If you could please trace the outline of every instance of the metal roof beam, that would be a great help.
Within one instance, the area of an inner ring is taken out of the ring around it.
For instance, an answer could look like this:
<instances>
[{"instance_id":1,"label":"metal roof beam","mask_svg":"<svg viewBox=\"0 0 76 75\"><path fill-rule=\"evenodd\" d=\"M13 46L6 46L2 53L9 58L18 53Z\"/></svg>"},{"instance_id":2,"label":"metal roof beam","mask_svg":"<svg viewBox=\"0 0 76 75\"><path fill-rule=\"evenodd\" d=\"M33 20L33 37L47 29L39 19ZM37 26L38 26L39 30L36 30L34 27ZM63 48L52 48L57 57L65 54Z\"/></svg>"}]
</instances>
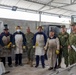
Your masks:
<instances>
[{"instance_id":1,"label":"metal roof beam","mask_svg":"<svg viewBox=\"0 0 76 75\"><path fill-rule=\"evenodd\" d=\"M64 7L76 4L76 3L71 3L73 4L68 4L61 6L57 7L55 6L51 6L55 8L48 9L51 10L57 8L64 9L62 10L67 10L68 11L68 9L62 8L63 7ZM73 11L71 10L69 10L69 11Z\"/></svg>"},{"instance_id":2,"label":"metal roof beam","mask_svg":"<svg viewBox=\"0 0 76 75\"><path fill-rule=\"evenodd\" d=\"M68 3L64 3L58 2L54 2L52 3L61 4L70 4Z\"/></svg>"},{"instance_id":3,"label":"metal roof beam","mask_svg":"<svg viewBox=\"0 0 76 75\"><path fill-rule=\"evenodd\" d=\"M63 8L61 8L65 6L58 7L51 5L51 7L55 7L50 9L52 9L59 8L63 10L71 11L72 12L76 12L76 11L71 10ZM23 0L26 1L31 2L43 5L45 5L47 4L36 2L37 1L33 1ZM72 3L74 4L67 4L66 6L72 5L76 4L76 3ZM48 6L50 7L50 5L47 5ZM39 11L39 10L38 9L38 11Z\"/></svg>"},{"instance_id":4,"label":"metal roof beam","mask_svg":"<svg viewBox=\"0 0 76 75\"><path fill-rule=\"evenodd\" d=\"M23 0L26 1L31 2L43 5L43 7L42 7L37 11L39 11L45 7L46 6L51 6L49 4L55 0L52 0L46 4L34 1L27 0Z\"/></svg>"},{"instance_id":5,"label":"metal roof beam","mask_svg":"<svg viewBox=\"0 0 76 75\"><path fill-rule=\"evenodd\" d=\"M14 5L17 5L20 1L21 0L17 0L19 1Z\"/></svg>"},{"instance_id":6,"label":"metal roof beam","mask_svg":"<svg viewBox=\"0 0 76 75\"><path fill-rule=\"evenodd\" d=\"M76 11L71 10L59 7L53 6L51 7L55 7L50 9L53 9L58 8L64 10L71 11L72 12L76 12Z\"/></svg>"},{"instance_id":7,"label":"metal roof beam","mask_svg":"<svg viewBox=\"0 0 76 75\"><path fill-rule=\"evenodd\" d=\"M70 3L72 4L67 4L59 7L64 7L76 4L76 3Z\"/></svg>"},{"instance_id":8,"label":"metal roof beam","mask_svg":"<svg viewBox=\"0 0 76 75\"><path fill-rule=\"evenodd\" d=\"M48 3L50 4L50 2L48 2L47 4L41 3L39 2L33 1L23 0L26 1L31 2L43 5L46 6L51 6L49 5L48 4ZM57 7L57 8L62 7L68 6L76 4L76 3L68 4L62 3L60 4L65 4L65 5ZM54 2L51 0L53 3L57 3L55 2ZM58 3L59 3L59 2L58 1ZM53 7L53 6L52 5L52 7ZM76 1L76 0L75 0L75 1Z\"/></svg>"},{"instance_id":9,"label":"metal roof beam","mask_svg":"<svg viewBox=\"0 0 76 75\"><path fill-rule=\"evenodd\" d=\"M64 8L53 6L51 4L51 7L58 8L64 10L70 11L71 12L75 12L76 14L76 11L70 10ZM18 9L26 10L30 11L39 12L41 12L37 10L27 9L18 7ZM4 5L0 4L0 6L11 8L12 8L12 6ZM41 4L44 5L46 4L40 3L37 2L37 4ZM42 11L42 13L48 13L43 11ZM50 13L48 14L52 14L54 13ZM48 6L50 7L50 5L47 5ZM58 14L57 13L57 15L58 15Z\"/></svg>"},{"instance_id":10,"label":"metal roof beam","mask_svg":"<svg viewBox=\"0 0 76 75\"><path fill-rule=\"evenodd\" d=\"M45 7L46 6L53 2L55 0L52 0L50 1L45 5L39 9L39 11Z\"/></svg>"},{"instance_id":11,"label":"metal roof beam","mask_svg":"<svg viewBox=\"0 0 76 75\"><path fill-rule=\"evenodd\" d=\"M33 12L33 13L35 12L40 13L38 12L42 12L42 14L46 14L59 16L59 14L51 13L40 11L29 9L21 8L19 6L17 11L26 10L23 12ZM7 9L11 10L12 6L4 5L0 4L1 7L0 8ZM70 17L71 16L65 15L62 14L62 16L66 17ZM6 7L8 8L5 8ZM19 10L20 9L22 10Z\"/></svg>"},{"instance_id":12,"label":"metal roof beam","mask_svg":"<svg viewBox=\"0 0 76 75\"><path fill-rule=\"evenodd\" d=\"M26 0L23 1L31 2L43 5L47 5L46 4L34 1Z\"/></svg>"},{"instance_id":13,"label":"metal roof beam","mask_svg":"<svg viewBox=\"0 0 76 75\"><path fill-rule=\"evenodd\" d=\"M70 0L70 2L71 4L75 2L76 0Z\"/></svg>"},{"instance_id":14,"label":"metal roof beam","mask_svg":"<svg viewBox=\"0 0 76 75\"><path fill-rule=\"evenodd\" d=\"M36 1L27 0L23 0L26 1L31 2L39 4L46 5L45 3L41 3ZM57 2L53 2L51 3L63 4L68 4L70 3L65 3Z\"/></svg>"},{"instance_id":15,"label":"metal roof beam","mask_svg":"<svg viewBox=\"0 0 76 75\"><path fill-rule=\"evenodd\" d=\"M74 0L73 3L76 1L76 0Z\"/></svg>"}]
</instances>

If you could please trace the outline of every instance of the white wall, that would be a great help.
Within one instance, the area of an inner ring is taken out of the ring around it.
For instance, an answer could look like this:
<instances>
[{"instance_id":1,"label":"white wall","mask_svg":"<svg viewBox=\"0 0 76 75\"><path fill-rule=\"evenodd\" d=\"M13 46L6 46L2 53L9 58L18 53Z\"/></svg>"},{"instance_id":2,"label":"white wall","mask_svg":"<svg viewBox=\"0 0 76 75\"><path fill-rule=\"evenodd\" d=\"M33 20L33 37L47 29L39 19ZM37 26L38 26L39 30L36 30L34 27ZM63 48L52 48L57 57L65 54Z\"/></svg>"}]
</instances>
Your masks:
<instances>
[{"instance_id":1,"label":"white wall","mask_svg":"<svg viewBox=\"0 0 76 75\"><path fill-rule=\"evenodd\" d=\"M24 32L26 32L26 26L29 25L31 29L32 32L35 32L35 22L31 22L19 20L6 19L0 19L1 22L2 20L4 25L5 23L8 24L10 32L13 33L15 32L15 28L17 25L22 26L23 33Z\"/></svg>"},{"instance_id":2,"label":"white wall","mask_svg":"<svg viewBox=\"0 0 76 75\"><path fill-rule=\"evenodd\" d=\"M8 24L10 32L13 33L15 32L15 27L18 25L22 27L22 30L25 34L26 32L26 27L29 26L30 27L32 32L34 33L38 30L36 29L39 24L39 22L31 21L19 20L7 19L2 19L1 17L0 21L4 22L2 23L4 24ZM47 25L51 23L42 23L42 25L46 25L45 24ZM1 29L1 28L0 27L0 29Z\"/></svg>"},{"instance_id":3,"label":"white wall","mask_svg":"<svg viewBox=\"0 0 76 75\"><path fill-rule=\"evenodd\" d=\"M36 21L29 21L21 20L9 19L0 18L0 21L2 21L4 25L5 23L8 24L10 32L13 33L15 32L15 28L17 25L22 26L22 29L25 34L26 32L26 27L29 26L30 27L32 32L35 33L37 31L37 27L40 23ZM64 25L62 24L53 23L47 22L42 22L41 25ZM68 27L68 26L69 25L65 26ZM1 27L0 29L1 31ZM0 33L1 33L1 32L0 31Z\"/></svg>"}]
</instances>

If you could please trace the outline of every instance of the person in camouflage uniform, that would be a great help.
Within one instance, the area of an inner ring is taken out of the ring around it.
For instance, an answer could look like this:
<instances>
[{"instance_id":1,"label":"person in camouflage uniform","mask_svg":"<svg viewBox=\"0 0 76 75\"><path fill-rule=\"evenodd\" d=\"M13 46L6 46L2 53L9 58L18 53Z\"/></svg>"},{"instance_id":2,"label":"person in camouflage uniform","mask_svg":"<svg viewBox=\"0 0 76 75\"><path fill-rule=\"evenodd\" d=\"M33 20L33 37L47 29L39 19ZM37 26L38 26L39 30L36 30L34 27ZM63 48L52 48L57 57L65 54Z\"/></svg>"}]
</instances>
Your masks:
<instances>
[{"instance_id":1,"label":"person in camouflage uniform","mask_svg":"<svg viewBox=\"0 0 76 75\"><path fill-rule=\"evenodd\" d=\"M31 28L27 27L27 33L25 35L27 43L26 43L27 55L27 60L28 58L27 64L30 64L31 67L33 67L33 58L34 54L33 43L32 44L33 40L33 36L35 35L31 32L30 33L30 29Z\"/></svg>"},{"instance_id":2,"label":"person in camouflage uniform","mask_svg":"<svg viewBox=\"0 0 76 75\"><path fill-rule=\"evenodd\" d=\"M72 44L76 49L76 23L72 24L72 31L69 36L69 43L68 47L69 51L69 62L71 66L73 64L76 63L76 53L74 49L72 48Z\"/></svg>"},{"instance_id":3,"label":"person in camouflage uniform","mask_svg":"<svg viewBox=\"0 0 76 75\"><path fill-rule=\"evenodd\" d=\"M64 59L64 63L65 63L67 68L68 64L68 46L67 42L69 37L69 35L66 31L65 29L65 25L61 26L61 29L62 27L61 31L58 36L59 37L60 45L60 53L58 57L59 57L59 62L58 67L60 67L62 56L63 55Z\"/></svg>"}]
</instances>

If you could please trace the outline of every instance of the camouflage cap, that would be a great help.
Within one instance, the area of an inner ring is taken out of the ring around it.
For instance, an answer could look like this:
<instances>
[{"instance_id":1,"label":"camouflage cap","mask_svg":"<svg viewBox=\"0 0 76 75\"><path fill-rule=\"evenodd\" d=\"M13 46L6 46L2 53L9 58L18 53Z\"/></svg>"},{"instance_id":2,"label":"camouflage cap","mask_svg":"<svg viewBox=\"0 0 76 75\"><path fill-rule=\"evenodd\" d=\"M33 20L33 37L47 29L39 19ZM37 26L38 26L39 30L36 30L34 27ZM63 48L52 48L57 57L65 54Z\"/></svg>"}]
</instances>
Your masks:
<instances>
[{"instance_id":1,"label":"camouflage cap","mask_svg":"<svg viewBox=\"0 0 76 75\"><path fill-rule=\"evenodd\" d=\"M76 24L76 23L73 23L69 26L75 26Z\"/></svg>"},{"instance_id":2,"label":"camouflage cap","mask_svg":"<svg viewBox=\"0 0 76 75\"><path fill-rule=\"evenodd\" d=\"M65 28L65 25L62 25L61 28Z\"/></svg>"}]
</instances>

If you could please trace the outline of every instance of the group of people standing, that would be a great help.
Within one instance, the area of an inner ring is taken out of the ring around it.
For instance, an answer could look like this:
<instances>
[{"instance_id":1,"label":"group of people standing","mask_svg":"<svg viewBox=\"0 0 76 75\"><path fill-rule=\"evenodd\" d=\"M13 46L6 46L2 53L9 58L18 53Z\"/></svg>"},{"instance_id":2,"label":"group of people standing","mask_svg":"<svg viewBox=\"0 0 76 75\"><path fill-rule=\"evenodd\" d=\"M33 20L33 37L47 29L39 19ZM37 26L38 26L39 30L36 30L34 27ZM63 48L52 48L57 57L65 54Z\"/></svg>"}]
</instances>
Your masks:
<instances>
[{"instance_id":1,"label":"group of people standing","mask_svg":"<svg viewBox=\"0 0 76 75\"><path fill-rule=\"evenodd\" d=\"M67 68L69 64L71 65L75 63L76 63L76 50L75 52L76 44L76 24L74 23L71 28L72 28L72 31L70 35L66 32L66 30L65 26L61 26L61 31L58 36L55 36L55 30L53 29L51 29L49 33L49 37L46 37L45 33L41 30L43 29L42 26L39 26L38 28L38 32L35 33L35 34L30 31L30 27L28 27L26 28L27 32L25 35L21 30L21 27L19 26L16 27L16 32L14 34L10 34L8 27L8 25L6 24L3 26L5 27L3 32L0 35L0 57L1 63L2 61L5 67L6 63L6 59L5 59L7 56L8 60L8 66L11 67L12 67L12 56L11 58L12 54L11 54L12 52L12 48L16 49L14 50L15 52L15 66L21 65L20 66L24 65L22 63L22 58L23 50L26 50L27 52L27 60L28 58L27 64L30 64L31 67L33 67L34 54L35 55L35 59L36 63L35 67L37 68L39 66L39 62L41 59L42 68L45 68L45 52L47 56L49 61L48 60L49 64L49 70L53 70L51 69L57 70L55 69L61 67L61 61L62 57L64 57L64 61L66 62L64 62L66 65ZM58 65L57 62L57 58L58 60Z\"/></svg>"},{"instance_id":2,"label":"group of people standing","mask_svg":"<svg viewBox=\"0 0 76 75\"><path fill-rule=\"evenodd\" d=\"M76 23L72 23L74 24L71 24L71 33L69 35L66 31L65 26L62 26L62 28L61 32L58 36L60 43L60 52L58 56L59 64L58 66L61 67L60 65L61 63L61 59L63 55L64 59L64 62L67 68L69 64L70 65L71 65L75 63L76 63L76 49L75 51L76 45Z\"/></svg>"}]
</instances>

